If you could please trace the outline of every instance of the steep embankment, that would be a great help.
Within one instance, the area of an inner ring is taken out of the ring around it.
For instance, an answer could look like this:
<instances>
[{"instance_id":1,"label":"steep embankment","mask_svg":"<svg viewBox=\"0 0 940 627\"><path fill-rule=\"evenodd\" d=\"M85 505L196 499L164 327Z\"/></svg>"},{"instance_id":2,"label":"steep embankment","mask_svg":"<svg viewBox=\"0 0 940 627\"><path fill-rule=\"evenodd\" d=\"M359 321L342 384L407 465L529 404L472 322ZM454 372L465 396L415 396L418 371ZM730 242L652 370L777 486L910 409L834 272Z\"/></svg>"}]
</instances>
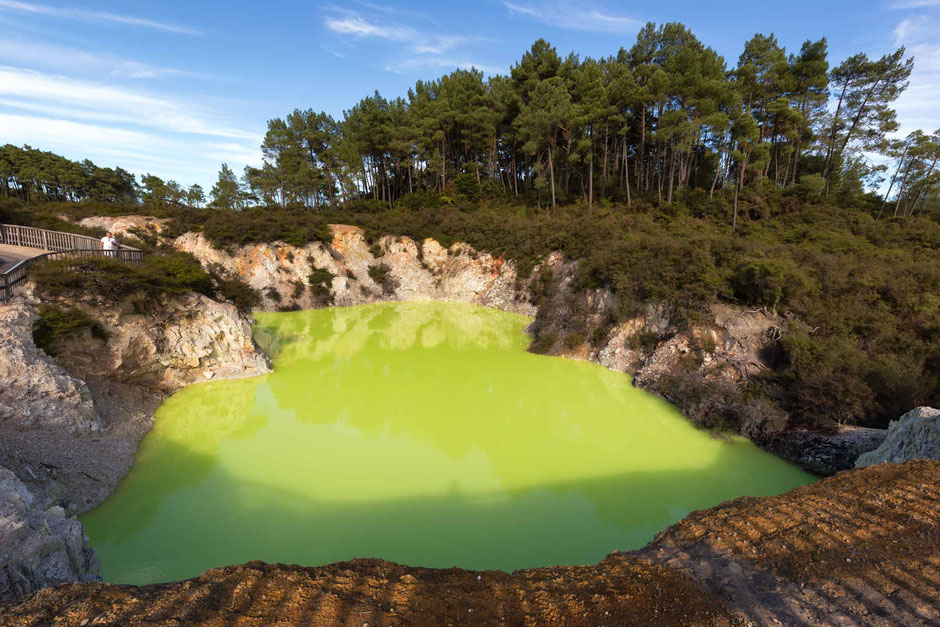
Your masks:
<instances>
[{"instance_id":1,"label":"steep embankment","mask_svg":"<svg viewBox=\"0 0 940 627\"><path fill-rule=\"evenodd\" d=\"M885 430L843 426L835 433L780 431L788 418L775 406L742 393L745 385L767 371L782 333L790 322L768 311L717 305L697 324L680 323L669 308L651 303L639 314L614 325L616 300L608 289L574 290L577 265L557 253L547 256L529 276L519 276L515 264L458 243L446 249L430 238L418 243L407 237L384 236L371 246L360 228L333 224L331 243L314 242L300 248L277 241L219 251L198 232L163 241L196 257L206 267L224 275L239 278L261 294L263 310L310 308L331 304L352 305L391 300L444 300L463 301L533 316L533 349L548 354L588 360L634 376L636 386L658 393L679 406L694 422L732 425L770 451L812 472L827 475L852 467L859 455L878 446L885 436ZM164 222L144 216L85 218L80 224L109 229L119 234L161 237Z\"/></svg>"},{"instance_id":2,"label":"steep embankment","mask_svg":"<svg viewBox=\"0 0 940 627\"><path fill-rule=\"evenodd\" d=\"M359 560L316 568L257 563L214 569L193 580L138 588L105 584L73 584L39 592L15 604L0 607L0 623L125 625L163 623L213 625L233 624L396 625L480 624L583 625L765 624L916 625L940 622L940 524L936 515L940 504L940 462L914 462L850 471L776 497L739 499L692 515L666 530L642 551L611 555L596 566L554 567L506 573L410 568L376 560Z\"/></svg>"},{"instance_id":3,"label":"steep embankment","mask_svg":"<svg viewBox=\"0 0 940 627\"><path fill-rule=\"evenodd\" d=\"M36 306L30 298L0 307L0 545L0 600L62 582L96 580L98 564L74 515L90 510L108 497L131 467L139 440L151 428L153 412L163 397L191 382L216 377L250 376L270 371L267 357L254 345L249 319L230 306L191 293L168 297L145 308L129 305L111 306L73 300L45 301L82 310L98 322L98 333L87 331L57 344L55 360L35 345L33 334Z\"/></svg>"}]
</instances>

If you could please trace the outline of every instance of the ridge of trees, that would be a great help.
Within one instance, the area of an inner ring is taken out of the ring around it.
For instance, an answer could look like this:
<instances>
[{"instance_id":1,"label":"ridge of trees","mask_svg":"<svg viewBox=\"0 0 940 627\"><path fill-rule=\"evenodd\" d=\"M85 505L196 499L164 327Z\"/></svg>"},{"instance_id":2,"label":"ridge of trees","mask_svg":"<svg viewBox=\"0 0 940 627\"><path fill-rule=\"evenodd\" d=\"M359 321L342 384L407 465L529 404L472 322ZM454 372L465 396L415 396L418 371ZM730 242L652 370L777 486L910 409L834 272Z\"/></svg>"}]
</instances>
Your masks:
<instances>
[{"instance_id":1,"label":"ridge of trees","mask_svg":"<svg viewBox=\"0 0 940 627\"><path fill-rule=\"evenodd\" d=\"M659 205L672 203L681 190L699 188L733 197L732 224L737 227L737 201L743 186L768 182L779 188L801 185L848 205L881 180L886 167L872 163L866 154L877 153L907 161L910 184L893 188L907 195L909 213L935 197L940 179L929 165L940 151L940 131L931 136L920 133L919 150L897 157L904 142L888 138L899 127L891 105L906 88L914 64L902 47L875 60L859 53L830 69L826 39L805 41L798 52L788 54L773 35L758 34L748 41L734 68L680 23L649 24L641 30L634 45L603 59L562 57L545 41L539 38L506 75L485 76L475 69L455 71L433 81L418 81L405 98L387 99L377 92L359 101L336 120L322 112L297 109L285 117L271 120L262 146L263 166L245 168L239 198L216 197L220 206L273 205L319 208L366 198L389 207L410 195L432 193L447 202L464 189L463 195L482 194L520 197L541 207L580 200L592 208L600 199L630 206L639 193ZM219 178L233 181L230 171Z\"/></svg>"}]
</instances>

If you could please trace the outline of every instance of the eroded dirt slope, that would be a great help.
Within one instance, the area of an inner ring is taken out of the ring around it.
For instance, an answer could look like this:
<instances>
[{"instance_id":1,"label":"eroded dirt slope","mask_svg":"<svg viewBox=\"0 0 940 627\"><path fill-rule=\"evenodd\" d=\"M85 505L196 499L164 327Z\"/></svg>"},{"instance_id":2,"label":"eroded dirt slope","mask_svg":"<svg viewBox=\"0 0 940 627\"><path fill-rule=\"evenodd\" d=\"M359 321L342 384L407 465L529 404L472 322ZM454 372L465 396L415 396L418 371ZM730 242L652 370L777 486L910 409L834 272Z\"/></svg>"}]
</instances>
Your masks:
<instances>
[{"instance_id":1,"label":"eroded dirt slope","mask_svg":"<svg viewBox=\"0 0 940 627\"><path fill-rule=\"evenodd\" d=\"M901 625L936 624L940 618L940 462L919 461L901 465L884 465L849 471L777 497L739 499L692 515L666 530L642 551L611 555L595 566L545 568L508 573L411 568L377 560L359 560L317 568L254 563L211 570L193 580L135 588L101 583L65 585L43 591L0 609L0 624L123 625L147 624L256 625L289 624L338 625L515 625L830 624Z\"/></svg>"},{"instance_id":2,"label":"eroded dirt slope","mask_svg":"<svg viewBox=\"0 0 940 627\"><path fill-rule=\"evenodd\" d=\"M706 510L695 512L663 532L639 554L685 572L757 622L816 625L911 625L940 624L940 461L917 461L904 464L885 464L846 472L776 497L737 499Z\"/></svg>"}]
</instances>

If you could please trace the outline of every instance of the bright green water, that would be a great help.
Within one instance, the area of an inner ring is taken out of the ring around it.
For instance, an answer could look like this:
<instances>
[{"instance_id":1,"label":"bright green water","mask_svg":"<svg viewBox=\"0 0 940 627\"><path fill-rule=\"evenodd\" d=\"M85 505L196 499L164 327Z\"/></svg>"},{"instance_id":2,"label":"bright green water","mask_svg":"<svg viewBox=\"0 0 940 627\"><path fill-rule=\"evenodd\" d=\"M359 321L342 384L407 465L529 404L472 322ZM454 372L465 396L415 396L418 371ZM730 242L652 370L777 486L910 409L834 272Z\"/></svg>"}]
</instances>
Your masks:
<instances>
[{"instance_id":1,"label":"bright green water","mask_svg":"<svg viewBox=\"0 0 940 627\"><path fill-rule=\"evenodd\" d=\"M722 441L694 428L668 403L632 387L629 377L592 364L526 353L525 317L466 305L439 303L402 303L260 315L255 337L274 356L274 373L253 379L195 384L166 400L157 413L156 426L143 442L131 473L107 502L82 518L107 581L139 584L193 577L210 567L256 560L317 565L359 557L376 557L412 565L506 570L555 564L594 563L613 550L641 548L658 531L690 512L737 496L776 494L814 479L743 440Z\"/></svg>"}]
</instances>

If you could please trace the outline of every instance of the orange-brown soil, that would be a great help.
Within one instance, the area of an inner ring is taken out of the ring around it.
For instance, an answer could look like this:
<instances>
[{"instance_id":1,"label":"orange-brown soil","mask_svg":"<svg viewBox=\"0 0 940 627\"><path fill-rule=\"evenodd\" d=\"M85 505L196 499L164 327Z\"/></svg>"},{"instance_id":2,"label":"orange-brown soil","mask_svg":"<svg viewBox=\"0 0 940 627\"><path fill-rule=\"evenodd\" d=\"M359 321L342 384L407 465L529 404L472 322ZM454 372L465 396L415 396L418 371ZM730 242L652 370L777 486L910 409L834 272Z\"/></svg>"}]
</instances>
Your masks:
<instances>
[{"instance_id":1,"label":"orange-brown soil","mask_svg":"<svg viewBox=\"0 0 940 627\"><path fill-rule=\"evenodd\" d=\"M596 566L554 567L508 573L412 568L377 560L358 560L316 568L255 563L210 570L196 579L134 588L103 583L63 585L0 607L0 624L123 625L151 624L252 625L299 624L326 625L525 625L824 624L907 625L940 623L940 461L877 466L843 473L777 497L740 499L695 513L666 530L642 551L612 554Z\"/></svg>"}]
</instances>

